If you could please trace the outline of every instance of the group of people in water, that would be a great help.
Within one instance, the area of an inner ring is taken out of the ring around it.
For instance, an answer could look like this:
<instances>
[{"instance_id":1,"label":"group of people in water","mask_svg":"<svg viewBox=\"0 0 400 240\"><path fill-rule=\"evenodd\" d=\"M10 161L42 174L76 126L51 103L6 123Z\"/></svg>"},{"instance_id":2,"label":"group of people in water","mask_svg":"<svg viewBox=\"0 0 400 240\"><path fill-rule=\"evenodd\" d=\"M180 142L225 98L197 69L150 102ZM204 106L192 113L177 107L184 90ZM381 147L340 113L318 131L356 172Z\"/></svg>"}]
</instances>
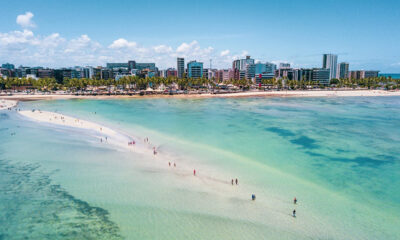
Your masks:
<instances>
[{"instance_id":1,"label":"group of people in water","mask_svg":"<svg viewBox=\"0 0 400 240\"><path fill-rule=\"evenodd\" d=\"M234 178L236 179L231 179L231 185L239 185L238 178ZM168 165L169 167L174 166L172 167L176 167L176 163L175 162L171 163L169 160ZM296 210L295 208L292 212L292 217L296 218ZM153 155L156 155L157 153L155 145L152 149L153 151ZM256 195L252 193L251 198L254 202L256 199ZM128 145L134 145L137 143L133 140L130 142L128 142ZM147 137L143 139L145 143L149 143L149 138ZM196 169L193 169L193 176L196 176L197 172ZM297 205L297 200L296 196L293 201L294 204ZM107 140L107 137L104 138ZM102 142L102 137L101 140Z\"/></svg>"}]
</instances>

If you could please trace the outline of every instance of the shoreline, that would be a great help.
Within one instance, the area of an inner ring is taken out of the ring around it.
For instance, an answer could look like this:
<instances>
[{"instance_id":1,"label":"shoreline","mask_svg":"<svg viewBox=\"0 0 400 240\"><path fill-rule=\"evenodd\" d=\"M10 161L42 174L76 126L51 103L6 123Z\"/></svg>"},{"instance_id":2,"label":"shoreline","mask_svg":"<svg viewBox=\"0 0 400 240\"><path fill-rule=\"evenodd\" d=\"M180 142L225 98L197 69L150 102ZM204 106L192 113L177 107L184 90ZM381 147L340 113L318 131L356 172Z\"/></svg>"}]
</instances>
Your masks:
<instances>
[{"instance_id":1,"label":"shoreline","mask_svg":"<svg viewBox=\"0 0 400 240\"><path fill-rule=\"evenodd\" d=\"M15 107L18 103L18 101L14 100L10 100L0 99L0 110L7 110L7 109Z\"/></svg>"},{"instance_id":2,"label":"shoreline","mask_svg":"<svg viewBox=\"0 0 400 240\"><path fill-rule=\"evenodd\" d=\"M367 97L390 96L400 96L400 91L374 90L286 90L282 91L253 91L230 93L221 93L213 94L209 93L199 94L183 94L169 95L161 94L137 95L94 95L54 94L45 94L41 95L37 94L33 95L20 94L10 95L0 95L1 99L9 100L26 101L47 100L70 99L138 99L161 98L193 99L200 98L235 98L258 97Z\"/></svg>"}]
</instances>

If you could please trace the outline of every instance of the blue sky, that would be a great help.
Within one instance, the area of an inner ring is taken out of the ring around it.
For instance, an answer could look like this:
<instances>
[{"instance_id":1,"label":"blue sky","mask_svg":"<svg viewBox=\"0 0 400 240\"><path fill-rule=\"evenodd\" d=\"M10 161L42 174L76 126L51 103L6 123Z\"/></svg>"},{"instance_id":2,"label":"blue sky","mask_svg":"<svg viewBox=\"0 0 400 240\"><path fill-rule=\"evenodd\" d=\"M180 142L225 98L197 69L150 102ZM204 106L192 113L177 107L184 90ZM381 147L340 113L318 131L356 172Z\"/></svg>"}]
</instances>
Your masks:
<instances>
[{"instance_id":1,"label":"blue sky","mask_svg":"<svg viewBox=\"0 0 400 240\"><path fill-rule=\"evenodd\" d=\"M176 67L175 56L183 56L190 60L198 59L209 64L209 58L213 59L213 66L221 68L230 68L232 59L248 54L260 61L289 62L298 67L320 67L323 53L335 53L339 55L339 61L349 61L351 69L376 69L385 72L400 72L400 1L389 0L385 1L366 0L362 1L328 0L244 1L211 1L207 0L175 1L146 0L136 1L88 1L84 0L32 1L19 0L3 2L0 17L0 62L12 62L18 65L40 65L52 67L83 65L103 65L109 61L124 61L131 59L142 61L155 61L161 68Z\"/></svg>"}]
</instances>

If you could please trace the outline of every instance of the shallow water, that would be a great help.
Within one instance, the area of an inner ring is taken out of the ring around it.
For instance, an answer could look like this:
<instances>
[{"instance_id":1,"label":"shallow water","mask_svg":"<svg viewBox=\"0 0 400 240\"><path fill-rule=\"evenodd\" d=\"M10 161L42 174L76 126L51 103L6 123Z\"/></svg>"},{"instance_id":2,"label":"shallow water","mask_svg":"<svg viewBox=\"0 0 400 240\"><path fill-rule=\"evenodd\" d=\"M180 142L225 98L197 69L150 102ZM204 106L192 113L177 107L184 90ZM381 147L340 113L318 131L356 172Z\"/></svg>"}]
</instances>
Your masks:
<instances>
[{"instance_id":1,"label":"shallow water","mask_svg":"<svg viewBox=\"0 0 400 240\"><path fill-rule=\"evenodd\" d=\"M398 213L400 209L400 147L400 97L349 97L345 98L259 98L237 99L164 99L122 100L65 100L20 103L21 108L54 111L101 123L140 138L149 137L151 143L159 147L159 156L155 157L120 151L98 143L89 133L30 121L13 111L0 111L0 239L19 239L25 237L32 239L76 238L111 239L256 239L396 239L400 237ZM230 186L231 178L239 178L239 186ZM168 167L167 161L177 162L177 168ZM294 206L291 200L296 196L300 204ZM197 169L198 177L192 177L192 168ZM297 219L289 216L296 207ZM252 193L257 195L257 201L249 200Z\"/></svg>"}]
</instances>

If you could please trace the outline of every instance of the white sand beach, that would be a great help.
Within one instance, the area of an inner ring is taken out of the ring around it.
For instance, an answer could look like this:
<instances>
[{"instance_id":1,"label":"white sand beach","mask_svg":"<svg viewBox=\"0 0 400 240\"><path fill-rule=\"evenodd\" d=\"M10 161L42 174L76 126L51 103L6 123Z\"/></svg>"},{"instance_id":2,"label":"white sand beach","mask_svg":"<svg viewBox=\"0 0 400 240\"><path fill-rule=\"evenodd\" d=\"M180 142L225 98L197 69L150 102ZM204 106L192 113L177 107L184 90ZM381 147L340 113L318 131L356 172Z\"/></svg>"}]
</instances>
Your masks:
<instances>
[{"instance_id":1,"label":"white sand beach","mask_svg":"<svg viewBox=\"0 0 400 240\"><path fill-rule=\"evenodd\" d=\"M283 90L281 91L252 91L236 93L232 93L217 95L223 97L247 97L258 96L263 97L261 96L270 97L355 97L359 96L363 97L370 96L374 97L375 96L400 96L400 91L371 90L294 90L296 91L290 90Z\"/></svg>"},{"instance_id":2,"label":"white sand beach","mask_svg":"<svg viewBox=\"0 0 400 240\"><path fill-rule=\"evenodd\" d=\"M1 99L0 102L0 110L8 109L16 106L18 102L19 101L11 100L5 100Z\"/></svg>"},{"instance_id":3,"label":"white sand beach","mask_svg":"<svg viewBox=\"0 0 400 240\"><path fill-rule=\"evenodd\" d=\"M232 93L221 93L213 94L209 93L199 94L179 94L173 95L157 94L143 95L145 96L135 95L130 96L128 95L99 95L95 96L89 95L56 94L48 94L44 95L38 94L15 94L1 97L5 99L26 101L43 100L72 99L110 99L133 98L230 98L253 97L359 97L395 96L400 96L400 91L372 90L367 90L363 89L357 90L348 90L340 89L336 90L332 90L284 90L278 91L274 90L268 91L260 91L256 90Z\"/></svg>"}]
</instances>

